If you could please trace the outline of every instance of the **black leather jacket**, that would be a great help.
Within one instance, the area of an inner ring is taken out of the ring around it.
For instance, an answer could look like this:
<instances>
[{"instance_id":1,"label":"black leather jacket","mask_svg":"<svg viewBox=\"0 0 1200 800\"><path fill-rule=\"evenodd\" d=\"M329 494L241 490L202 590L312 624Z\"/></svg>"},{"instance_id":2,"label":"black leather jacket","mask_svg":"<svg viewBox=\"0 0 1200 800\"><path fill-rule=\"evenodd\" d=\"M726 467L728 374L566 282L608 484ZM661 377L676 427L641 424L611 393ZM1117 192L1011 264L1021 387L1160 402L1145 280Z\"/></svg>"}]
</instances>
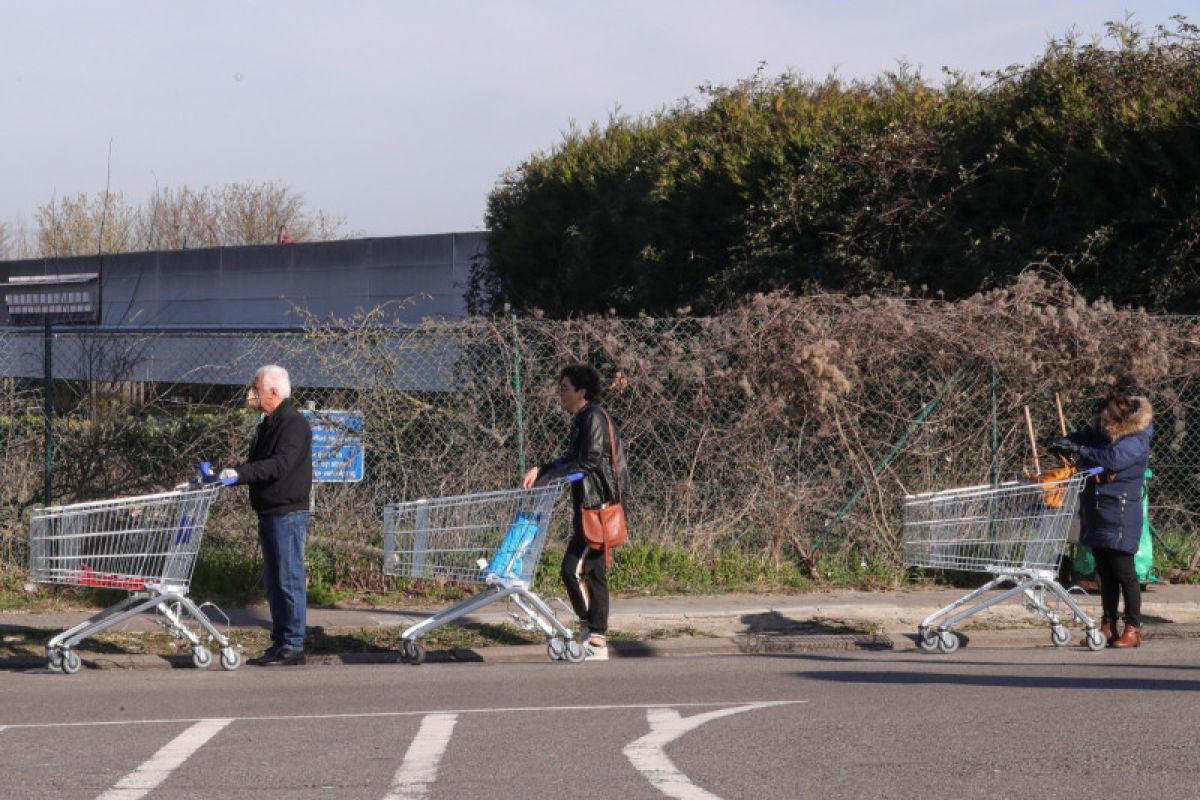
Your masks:
<instances>
[{"instance_id":1,"label":"black leather jacket","mask_svg":"<svg viewBox=\"0 0 1200 800\"><path fill-rule=\"evenodd\" d=\"M271 416L265 416L258 425L247 462L236 467L240 484L248 485L252 508L261 516L275 516L297 511L309 511L312 480L312 433L308 421L289 399L284 399Z\"/></svg>"},{"instance_id":2,"label":"black leather jacket","mask_svg":"<svg viewBox=\"0 0 1200 800\"><path fill-rule=\"evenodd\" d=\"M628 468L619 423L613 418L613 430L616 436L617 475L614 474L609 436L608 415L601 405L589 402L573 418L568 448L565 454L552 462L540 466L538 483L565 476L573 472L584 472L584 478L572 484L575 507L594 508L618 500L618 487L623 502L629 493Z\"/></svg>"}]
</instances>

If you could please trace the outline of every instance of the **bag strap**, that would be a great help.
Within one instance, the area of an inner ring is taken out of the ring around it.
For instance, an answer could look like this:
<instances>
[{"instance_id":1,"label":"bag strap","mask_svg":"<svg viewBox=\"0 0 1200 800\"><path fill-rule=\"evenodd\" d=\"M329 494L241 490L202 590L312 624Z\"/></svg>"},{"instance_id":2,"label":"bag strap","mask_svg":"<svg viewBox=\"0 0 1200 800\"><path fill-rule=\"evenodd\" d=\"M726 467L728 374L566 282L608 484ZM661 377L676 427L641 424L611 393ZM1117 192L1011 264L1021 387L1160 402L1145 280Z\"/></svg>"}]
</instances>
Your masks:
<instances>
[{"instance_id":1,"label":"bag strap","mask_svg":"<svg viewBox=\"0 0 1200 800\"><path fill-rule=\"evenodd\" d=\"M602 407L598 406L599 410L603 413L606 418L610 440L611 460L613 471L614 482L616 490L616 503L621 504L621 494L619 472L617 464L617 456L615 436L612 420L607 410Z\"/></svg>"}]
</instances>

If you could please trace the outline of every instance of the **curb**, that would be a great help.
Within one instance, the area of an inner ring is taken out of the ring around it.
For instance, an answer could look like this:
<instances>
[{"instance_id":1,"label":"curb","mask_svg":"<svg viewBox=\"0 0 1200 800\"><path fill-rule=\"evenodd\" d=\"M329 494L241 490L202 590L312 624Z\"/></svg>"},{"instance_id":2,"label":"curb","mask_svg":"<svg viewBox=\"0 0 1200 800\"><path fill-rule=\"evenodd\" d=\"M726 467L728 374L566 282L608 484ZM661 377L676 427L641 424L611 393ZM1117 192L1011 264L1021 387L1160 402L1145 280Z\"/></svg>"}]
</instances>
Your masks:
<instances>
[{"instance_id":1,"label":"curb","mask_svg":"<svg viewBox=\"0 0 1200 800\"><path fill-rule=\"evenodd\" d=\"M796 634L739 634L727 637L702 637L650 640L622 640L610 642L610 657L614 659L712 656L761 655L832 651L918 651L914 634ZM425 663L549 663L545 645L483 646L475 649L456 648L428 651ZM101 654L78 650L84 665L88 669L107 670L194 669L190 655ZM959 632L965 647L972 645L978 649L1049 647L1047 627ZM398 651L310 654L306 666L403 665ZM1145 641L1177 641L1200 640L1200 623L1167 623L1146 626ZM0 671L48 671L43 656L19 655L0 658ZM1072 644L1079 644L1082 635L1076 629L1072 638ZM209 671L222 671L215 664Z\"/></svg>"}]
</instances>

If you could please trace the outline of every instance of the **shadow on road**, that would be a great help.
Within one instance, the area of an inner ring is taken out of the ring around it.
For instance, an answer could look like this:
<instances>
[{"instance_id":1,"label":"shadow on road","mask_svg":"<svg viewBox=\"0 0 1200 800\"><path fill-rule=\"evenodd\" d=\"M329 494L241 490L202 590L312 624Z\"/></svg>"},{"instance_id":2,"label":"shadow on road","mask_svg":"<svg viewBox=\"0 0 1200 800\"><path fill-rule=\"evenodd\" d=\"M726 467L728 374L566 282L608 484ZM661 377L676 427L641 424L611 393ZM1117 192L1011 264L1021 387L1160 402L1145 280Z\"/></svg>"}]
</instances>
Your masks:
<instances>
[{"instance_id":1,"label":"shadow on road","mask_svg":"<svg viewBox=\"0 0 1200 800\"><path fill-rule=\"evenodd\" d=\"M933 673L891 670L867 671L819 671L793 673L797 677L807 680L865 684L909 685L947 685L1019 688L1070 689L1096 689L1108 691L1123 689L1146 691L1200 691L1200 680L1175 680L1132 676L1127 678L1115 677L1086 678L1045 675L1022 675L1018 676L937 672Z\"/></svg>"},{"instance_id":2,"label":"shadow on road","mask_svg":"<svg viewBox=\"0 0 1200 800\"><path fill-rule=\"evenodd\" d=\"M862 634L865 630L838 623L828 623L817 620L797 621L772 610L771 612L742 615L739 619L745 627L744 633L755 634L796 635L804 634L815 635L835 635Z\"/></svg>"},{"instance_id":3,"label":"shadow on road","mask_svg":"<svg viewBox=\"0 0 1200 800\"><path fill-rule=\"evenodd\" d=\"M1014 661L971 659L961 654L949 657L938 654L915 654L881 658L850 654L816 653L791 653L787 654L767 654L767 657L783 658L825 664L883 664L899 666L907 665L969 667L1012 667L1016 665ZM1077 655L1079 660L1033 661L1020 665L1024 668L1069 668L1139 670L1183 670L1191 672L1200 671L1200 664L1174 664L1147 662L1114 661L1110 657L1103 661L1093 660L1101 656L1079 648L1073 655ZM1142 649L1135 657L1144 658L1148 651ZM1115 656L1117 651L1107 651L1109 656Z\"/></svg>"}]
</instances>

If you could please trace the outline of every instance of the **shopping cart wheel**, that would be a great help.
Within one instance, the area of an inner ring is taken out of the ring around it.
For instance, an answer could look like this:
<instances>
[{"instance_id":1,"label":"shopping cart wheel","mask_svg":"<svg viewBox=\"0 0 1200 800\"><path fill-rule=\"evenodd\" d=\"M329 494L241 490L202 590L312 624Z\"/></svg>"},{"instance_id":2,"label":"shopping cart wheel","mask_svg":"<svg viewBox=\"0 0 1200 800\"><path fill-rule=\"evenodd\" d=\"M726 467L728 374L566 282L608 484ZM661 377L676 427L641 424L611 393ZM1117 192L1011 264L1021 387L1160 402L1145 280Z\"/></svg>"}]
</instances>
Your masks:
<instances>
[{"instance_id":1,"label":"shopping cart wheel","mask_svg":"<svg viewBox=\"0 0 1200 800\"><path fill-rule=\"evenodd\" d=\"M1051 641L1054 646L1059 647L1065 646L1070 642L1071 636L1069 629L1061 625L1055 625L1051 627Z\"/></svg>"},{"instance_id":2,"label":"shopping cart wheel","mask_svg":"<svg viewBox=\"0 0 1200 800\"><path fill-rule=\"evenodd\" d=\"M78 654L69 650L63 652L61 665L62 671L66 674L75 674L80 670L82 663Z\"/></svg>"},{"instance_id":3,"label":"shopping cart wheel","mask_svg":"<svg viewBox=\"0 0 1200 800\"><path fill-rule=\"evenodd\" d=\"M1088 628L1086 635L1086 643L1088 648L1093 651L1098 651L1103 649L1107 646L1107 641L1097 628Z\"/></svg>"},{"instance_id":4,"label":"shopping cart wheel","mask_svg":"<svg viewBox=\"0 0 1200 800\"><path fill-rule=\"evenodd\" d=\"M221 667L227 671L232 671L237 669L241 662L240 652L233 647L227 647L220 650L220 659Z\"/></svg>"},{"instance_id":5,"label":"shopping cart wheel","mask_svg":"<svg viewBox=\"0 0 1200 800\"><path fill-rule=\"evenodd\" d=\"M49 670L56 672L62 672L63 655L61 651L55 648L46 647L46 651L47 665Z\"/></svg>"},{"instance_id":6,"label":"shopping cart wheel","mask_svg":"<svg viewBox=\"0 0 1200 800\"><path fill-rule=\"evenodd\" d=\"M192 657L193 665L198 669L206 669L212 663L213 657L211 651L207 648L201 645L193 648L192 653Z\"/></svg>"},{"instance_id":7,"label":"shopping cart wheel","mask_svg":"<svg viewBox=\"0 0 1200 800\"><path fill-rule=\"evenodd\" d=\"M572 639L567 642L565 646L565 658L570 663L580 663L584 661L585 657L584 649L581 643Z\"/></svg>"},{"instance_id":8,"label":"shopping cart wheel","mask_svg":"<svg viewBox=\"0 0 1200 800\"><path fill-rule=\"evenodd\" d=\"M565 645L562 639L558 638L551 638L547 644L547 654L551 661L558 661L563 659L565 655Z\"/></svg>"},{"instance_id":9,"label":"shopping cart wheel","mask_svg":"<svg viewBox=\"0 0 1200 800\"><path fill-rule=\"evenodd\" d=\"M401 661L415 665L421 665L425 660L426 652L424 647L419 643L413 640L402 640L400 647Z\"/></svg>"},{"instance_id":10,"label":"shopping cart wheel","mask_svg":"<svg viewBox=\"0 0 1200 800\"><path fill-rule=\"evenodd\" d=\"M947 654L954 652L959 648L961 642L957 634L951 631L942 631L938 633L938 648L942 653Z\"/></svg>"},{"instance_id":11,"label":"shopping cart wheel","mask_svg":"<svg viewBox=\"0 0 1200 800\"><path fill-rule=\"evenodd\" d=\"M939 640L937 632L931 631L926 628L918 628L917 634L918 638L917 642L919 649L927 652L931 652L937 649Z\"/></svg>"}]
</instances>

